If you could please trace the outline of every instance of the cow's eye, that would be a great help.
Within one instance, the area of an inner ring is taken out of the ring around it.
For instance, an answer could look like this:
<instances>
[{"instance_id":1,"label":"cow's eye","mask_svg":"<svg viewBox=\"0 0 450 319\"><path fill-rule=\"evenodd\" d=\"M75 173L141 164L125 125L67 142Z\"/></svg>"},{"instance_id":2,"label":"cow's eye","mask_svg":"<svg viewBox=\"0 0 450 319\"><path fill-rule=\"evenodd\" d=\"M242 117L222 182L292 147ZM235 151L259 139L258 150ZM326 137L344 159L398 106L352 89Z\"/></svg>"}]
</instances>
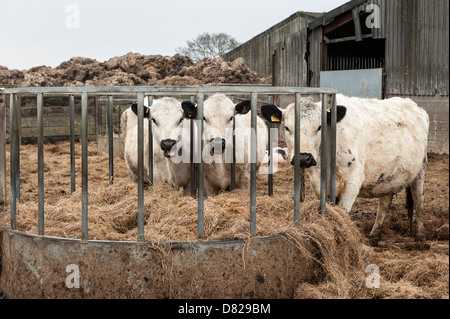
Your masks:
<instances>
[{"instance_id":1,"label":"cow's eye","mask_svg":"<svg viewBox=\"0 0 450 319\"><path fill-rule=\"evenodd\" d=\"M203 119L205 122L208 122L204 116Z\"/></svg>"},{"instance_id":2,"label":"cow's eye","mask_svg":"<svg viewBox=\"0 0 450 319\"><path fill-rule=\"evenodd\" d=\"M178 124L181 124L184 119L183 117L179 120Z\"/></svg>"},{"instance_id":3,"label":"cow's eye","mask_svg":"<svg viewBox=\"0 0 450 319\"><path fill-rule=\"evenodd\" d=\"M155 119L153 118L152 117L152 122L156 125L158 125Z\"/></svg>"},{"instance_id":4,"label":"cow's eye","mask_svg":"<svg viewBox=\"0 0 450 319\"><path fill-rule=\"evenodd\" d=\"M284 127L287 132L291 132L289 128L286 126L284 126Z\"/></svg>"},{"instance_id":5,"label":"cow's eye","mask_svg":"<svg viewBox=\"0 0 450 319\"><path fill-rule=\"evenodd\" d=\"M319 132L321 129L321 124L318 128L317 132Z\"/></svg>"},{"instance_id":6,"label":"cow's eye","mask_svg":"<svg viewBox=\"0 0 450 319\"><path fill-rule=\"evenodd\" d=\"M230 123L232 121L234 117L232 117L234 116L230 117Z\"/></svg>"}]
</instances>

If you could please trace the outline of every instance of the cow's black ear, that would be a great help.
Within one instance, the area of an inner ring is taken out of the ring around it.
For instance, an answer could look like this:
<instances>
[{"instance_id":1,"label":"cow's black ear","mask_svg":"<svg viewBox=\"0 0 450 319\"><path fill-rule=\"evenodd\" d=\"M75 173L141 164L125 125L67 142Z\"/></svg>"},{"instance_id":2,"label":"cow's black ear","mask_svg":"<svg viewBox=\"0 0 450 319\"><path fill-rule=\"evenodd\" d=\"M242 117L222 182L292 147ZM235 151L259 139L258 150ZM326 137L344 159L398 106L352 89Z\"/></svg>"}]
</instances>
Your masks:
<instances>
[{"instance_id":1,"label":"cow's black ear","mask_svg":"<svg viewBox=\"0 0 450 319\"><path fill-rule=\"evenodd\" d=\"M247 114L251 109L251 101L249 100L245 100L241 102L237 104L236 104L235 108L236 114Z\"/></svg>"},{"instance_id":2,"label":"cow's black ear","mask_svg":"<svg viewBox=\"0 0 450 319\"><path fill-rule=\"evenodd\" d=\"M138 110L137 112L138 107L137 103L133 103L131 107L132 111L137 115L137 114Z\"/></svg>"},{"instance_id":3,"label":"cow's black ear","mask_svg":"<svg viewBox=\"0 0 450 319\"><path fill-rule=\"evenodd\" d=\"M282 119L282 113L280 109L274 105L270 104L261 107L261 113L264 118L271 123L280 123Z\"/></svg>"},{"instance_id":4,"label":"cow's black ear","mask_svg":"<svg viewBox=\"0 0 450 319\"><path fill-rule=\"evenodd\" d=\"M339 123L346 115L347 108L345 106L337 105L336 109L337 111L336 115L337 119L337 123ZM330 124L331 122L331 114L330 110L327 114L327 123Z\"/></svg>"},{"instance_id":5,"label":"cow's black ear","mask_svg":"<svg viewBox=\"0 0 450 319\"><path fill-rule=\"evenodd\" d=\"M150 116L150 111L149 107L144 106L144 118L149 118ZM138 114L138 107L137 103L133 103L131 107L132 111L136 114L137 117Z\"/></svg>"},{"instance_id":6,"label":"cow's black ear","mask_svg":"<svg viewBox=\"0 0 450 319\"><path fill-rule=\"evenodd\" d=\"M182 101L182 108L184 112L185 117L191 119L195 119L197 116L197 105L192 102L193 101L187 100L186 101Z\"/></svg>"},{"instance_id":7,"label":"cow's black ear","mask_svg":"<svg viewBox=\"0 0 450 319\"><path fill-rule=\"evenodd\" d=\"M144 106L144 118L150 118L150 108L146 106Z\"/></svg>"}]
</instances>

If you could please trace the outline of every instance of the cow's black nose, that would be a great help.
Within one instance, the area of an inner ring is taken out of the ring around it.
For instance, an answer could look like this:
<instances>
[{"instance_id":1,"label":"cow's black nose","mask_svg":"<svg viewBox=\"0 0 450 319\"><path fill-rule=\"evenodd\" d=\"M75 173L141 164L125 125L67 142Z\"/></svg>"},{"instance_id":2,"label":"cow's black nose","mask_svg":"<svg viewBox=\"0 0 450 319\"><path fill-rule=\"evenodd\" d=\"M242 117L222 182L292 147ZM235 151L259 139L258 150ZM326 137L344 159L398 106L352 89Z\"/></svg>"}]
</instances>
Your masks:
<instances>
[{"instance_id":1,"label":"cow's black nose","mask_svg":"<svg viewBox=\"0 0 450 319\"><path fill-rule=\"evenodd\" d=\"M210 141L211 152L212 151L222 149L220 150L224 151L226 146L226 142L225 139L221 138L212 138Z\"/></svg>"},{"instance_id":2,"label":"cow's black nose","mask_svg":"<svg viewBox=\"0 0 450 319\"><path fill-rule=\"evenodd\" d=\"M307 168L318 165L312 154L308 153L300 153L300 166L304 168ZM292 165L295 165L295 156L294 156L291 162Z\"/></svg>"},{"instance_id":3,"label":"cow's black nose","mask_svg":"<svg viewBox=\"0 0 450 319\"><path fill-rule=\"evenodd\" d=\"M176 143L176 141L174 140L168 139L164 139L166 140L162 140L160 144L162 150L166 151L170 151L172 148Z\"/></svg>"}]
</instances>

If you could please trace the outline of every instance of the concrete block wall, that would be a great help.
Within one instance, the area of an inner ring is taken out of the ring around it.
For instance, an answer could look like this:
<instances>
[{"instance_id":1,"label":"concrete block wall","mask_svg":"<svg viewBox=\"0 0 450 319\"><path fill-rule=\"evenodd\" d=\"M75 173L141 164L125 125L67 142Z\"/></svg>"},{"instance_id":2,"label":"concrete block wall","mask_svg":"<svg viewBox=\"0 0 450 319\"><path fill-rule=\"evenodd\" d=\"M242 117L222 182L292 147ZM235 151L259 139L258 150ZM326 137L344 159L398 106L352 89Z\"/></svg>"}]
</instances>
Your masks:
<instances>
[{"instance_id":1,"label":"concrete block wall","mask_svg":"<svg viewBox=\"0 0 450 319\"><path fill-rule=\"evenodd\" d=\"M430 124L428 146L428 153L445 154L449 154L449 96L443 96L439 95L433 96L401 96L410 98L414 101L421 107L427 111L430 119Z\"/></svg>"}]
</instances>

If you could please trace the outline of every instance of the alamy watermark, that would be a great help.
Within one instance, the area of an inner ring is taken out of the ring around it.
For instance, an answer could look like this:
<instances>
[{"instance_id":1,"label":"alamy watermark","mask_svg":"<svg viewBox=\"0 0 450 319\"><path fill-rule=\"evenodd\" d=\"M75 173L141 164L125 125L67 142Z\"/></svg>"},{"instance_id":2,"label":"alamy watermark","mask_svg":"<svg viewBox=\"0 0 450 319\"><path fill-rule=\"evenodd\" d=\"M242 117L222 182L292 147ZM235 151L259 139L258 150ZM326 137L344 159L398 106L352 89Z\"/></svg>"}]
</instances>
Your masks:
<instances>
[{"instance_id":1,"label":"alamy watermark","mask_svg":"<svg viewBox=\"0 0 450 319\"><path fill-rule=\"evenodd\" d=\"M367 266L365 271L368 276L367 276L365 281L366 283L366 287L370 289L376 288L380 288L380 270L377 264L371 264Z\"/></svg>"},{"instance_id":2,"label":"alamy watermark","mask_svg":"<svg viewBox=\"0 0 450 319\"><path fill-rule=\"evenodd\" d=\"M67 273L71 273L66 277L65 283L67 288L71 289L74 288L80 288L80 273L79 266L74 264L69 264L71 265L67 265L66 270Z\"/></svg>"},{"instance_id":3,"label":"alamy watermark","mask_svg":"<svg viewBox=\"0 0 450 319\"><path fill-rule=\"evenodd\" d=\"M368 17L367 17L365 21L366 27L370 29L375 28L381 28L381 26L380 7L374 4L370 4L366 6L365 11L367 13L371 12L370 13Z\"/></svg>"},{"instance_id":4,"label":"alamy watermark","mask_svg":"<svg viewBox=\"0 0 450 319\"><path fill-rule=\"evenodd\" d=\"M66 27L70 29L76 29L80 28L80 10L78 5L76 4L68 4L65 9L66 14L67 14L65 22Z\"/></svg>"},{"instance_id":5,"label":"alamy watermark","mask_svg":"<svg viewBox=\"0 0 450 319\"><path fill-rule=\"evenodd\" d=\"M201 160L206 164L218 163L232 164L230 163L242 164L261 163L266 156L266 141L262 145L257 139L256 134L256 130L251 128L237 128L234 130L231 128L226 128L223 134L213 128L203 132L202 138L203 144L200 151L199 138L195 133L193 137L194 145L194 153L192 158L194 163L200 163ZM190 148L190 133L188 129L183 128L180 138L173 144L172 148L165 153L171 155L170 160L175 164L183 163L187 164L191 163ZM275 159L272 164L266 162L270 167L266 170L260 170L259 174L267 174L277 172L279 162ZM278 128L270 128L272 139L272 150L278 147ZM251 146L251 141L252 135L257 141L256 152L252 151ZM233 135L235 140L235 150L233 158ZM221 143L224 139L224 144Z\"/></svg>"}]
</instances>

